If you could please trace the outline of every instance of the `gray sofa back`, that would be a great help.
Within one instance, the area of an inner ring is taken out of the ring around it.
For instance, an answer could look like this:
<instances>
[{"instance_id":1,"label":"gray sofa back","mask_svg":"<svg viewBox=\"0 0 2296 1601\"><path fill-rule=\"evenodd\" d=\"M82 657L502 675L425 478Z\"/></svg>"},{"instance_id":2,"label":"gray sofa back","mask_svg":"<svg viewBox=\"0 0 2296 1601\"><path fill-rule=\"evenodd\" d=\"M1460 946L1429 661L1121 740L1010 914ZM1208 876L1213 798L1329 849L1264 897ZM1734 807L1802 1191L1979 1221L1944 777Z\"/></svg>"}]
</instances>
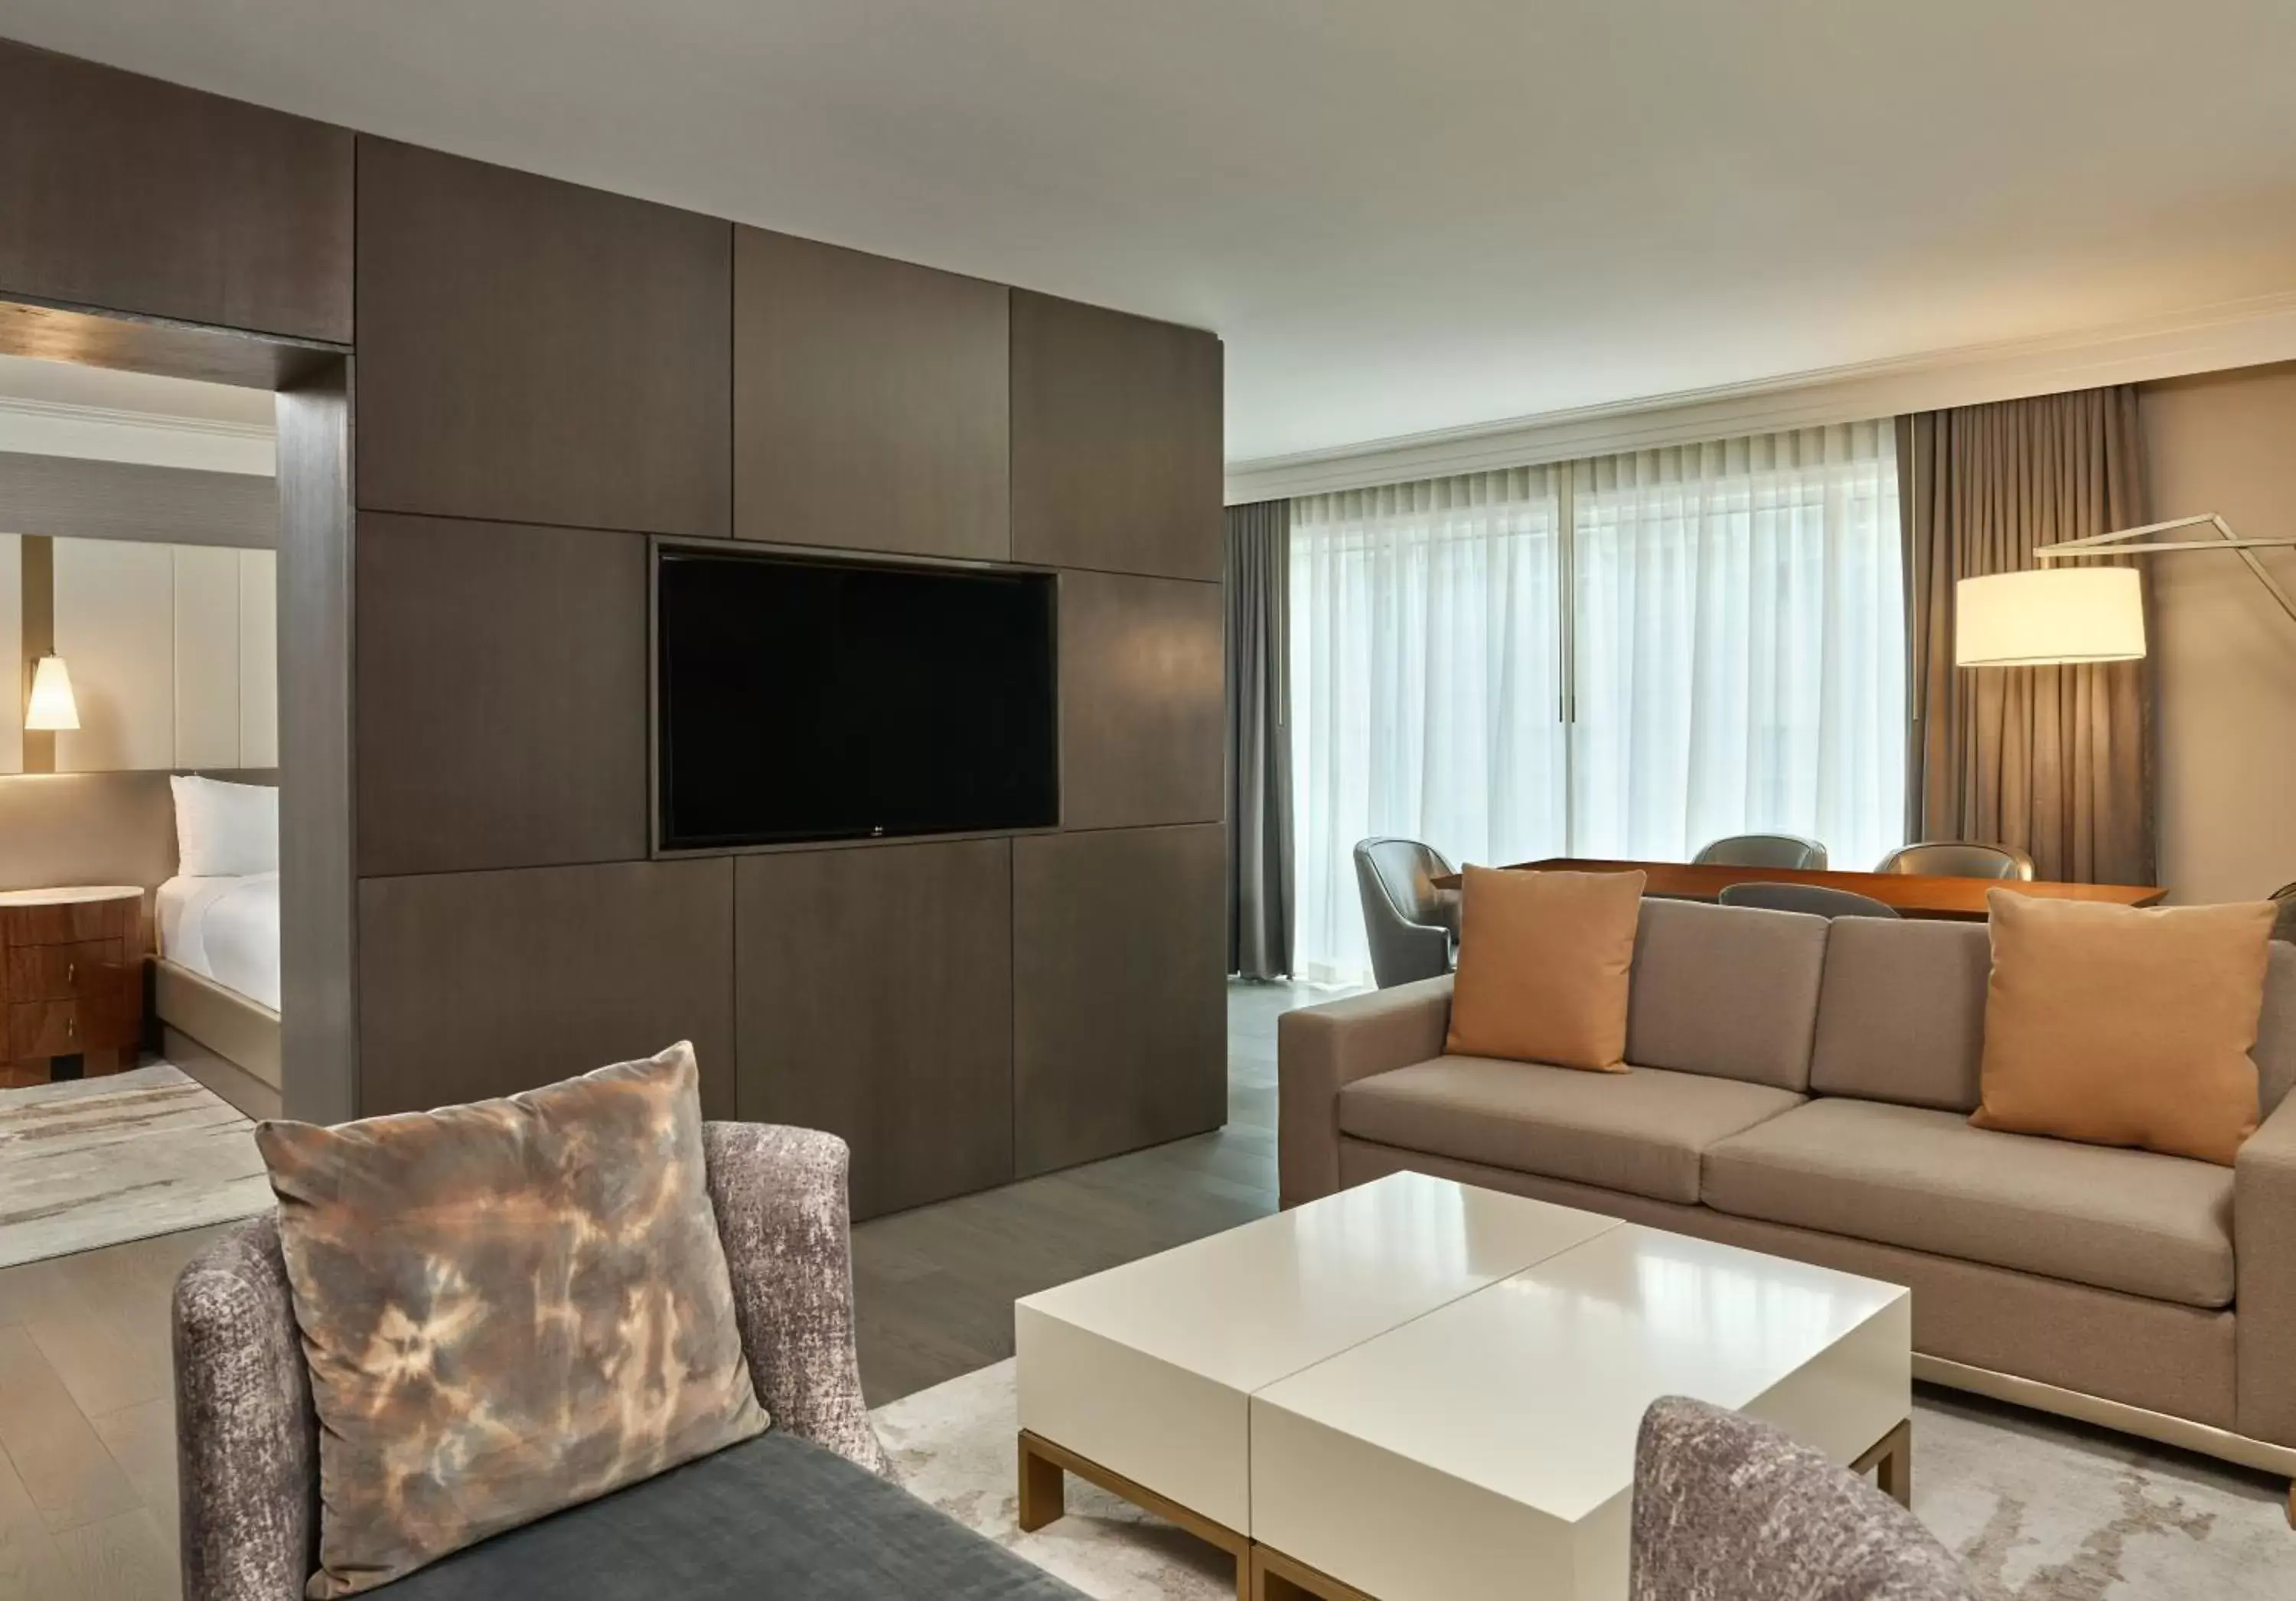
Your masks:
<instances>
[{"instance_id":1,"label":"gray sofa back","mask_svg":"<svg viewBox=\"0 0 2296 1601\"><path fill-rule=\"evenodd\" d=\"M1829 934L1808 1087L1811 1093L1963 1112L1973 1111L1979 1103L1984 1019L1990 968L1989 928L1981 923L1861 918L1834 920ZM2296 1083L2296 944L2274 942L2254 1058L2259 1069L2261 1110L2268 1114Z\"/></svg>"},{"instance_id":2,"label":"gray sofa back","mask_svg":"<svg viewBox=\"0 0 2296 1601\"><path fill-rule=\"evenodd\" d=\"M1631 1065L1726 1077L1797 1091L1809 1088L1811 1052L1828 934L1827 919L1802 914L1646 897L1641 906L1629 995L1627 1062Z\"/></svg>"},{"instance_id":3,"label":"gray sofa back","mask_svg":"<svg viewBox=\"0 0 2296 1601\"><path fill-rule=\"evenodd\" d=\"M1831 930L1810 1078L1813 1093L1968 1112L1979 1104L1980 1065L1990 961L1989 928L1984 924L1934 920L1838 919Z\"/></svg>"}]
</instances>

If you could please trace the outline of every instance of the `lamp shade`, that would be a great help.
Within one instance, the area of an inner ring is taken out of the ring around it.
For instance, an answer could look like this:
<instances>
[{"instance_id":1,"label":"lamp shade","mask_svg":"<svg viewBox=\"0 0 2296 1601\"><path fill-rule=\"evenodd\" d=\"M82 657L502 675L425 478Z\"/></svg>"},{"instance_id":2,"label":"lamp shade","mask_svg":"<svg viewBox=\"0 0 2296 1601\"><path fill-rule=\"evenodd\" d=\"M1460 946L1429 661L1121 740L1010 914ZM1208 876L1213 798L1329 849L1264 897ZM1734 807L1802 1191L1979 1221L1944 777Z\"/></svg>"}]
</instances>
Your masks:
<instances>
[{"instance_id":1,"label":"lamp shade","mask_svg":"<svg viewBox=\"0 0 2296 1601\"><path fill-rule=\"evenodd\" d=\"M1956 662L1964 667L2040 665L2136 660L2147 654L2139 572L2126 567L2060 567L1960 579L1956 585Z\"/></svg>"},{"instance_id":2,"label":"lamp shade","mask_svg":"<svg viewBox=\"0 0 2296 1601\"><path fill-rule=\"evenodd\" d=\"M80 726L76 703L65 662L59 655L41 656L35 669L24 723L25 729L34 731L77 730Z\"/></svg>"}]
</instances>

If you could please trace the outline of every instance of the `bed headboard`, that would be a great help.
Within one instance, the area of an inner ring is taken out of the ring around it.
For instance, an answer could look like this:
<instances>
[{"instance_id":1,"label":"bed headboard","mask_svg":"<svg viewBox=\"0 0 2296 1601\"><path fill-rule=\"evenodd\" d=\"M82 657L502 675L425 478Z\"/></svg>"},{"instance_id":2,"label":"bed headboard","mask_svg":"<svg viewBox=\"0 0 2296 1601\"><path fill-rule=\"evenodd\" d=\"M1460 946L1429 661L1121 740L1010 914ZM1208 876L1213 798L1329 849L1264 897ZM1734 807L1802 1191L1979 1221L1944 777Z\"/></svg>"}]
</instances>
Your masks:
<instances>
[{"instance_id":1,"label":"bed headboard","mask_svg":"<svg viewBox=\"0 0 2296 1601\"><path fill-rule=\"evenodd\" d=\"M173 802L166 770L0 776L0 890L94 883L137 884L150 891L175 874L177 858ZM237 782L276 784L275 770L257 772L217 772L209 776Z\"/></svg>"}]
</instances>

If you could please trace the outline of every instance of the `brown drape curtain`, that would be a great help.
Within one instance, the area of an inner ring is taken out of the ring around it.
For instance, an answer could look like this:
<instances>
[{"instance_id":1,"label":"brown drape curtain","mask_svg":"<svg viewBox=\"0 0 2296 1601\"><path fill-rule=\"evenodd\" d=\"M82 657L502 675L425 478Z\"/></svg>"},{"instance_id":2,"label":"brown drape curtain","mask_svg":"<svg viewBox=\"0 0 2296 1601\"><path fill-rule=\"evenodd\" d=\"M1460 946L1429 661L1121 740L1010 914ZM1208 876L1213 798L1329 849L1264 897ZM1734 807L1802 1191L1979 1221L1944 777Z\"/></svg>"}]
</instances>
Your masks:
<instances>
[{"instance_id":1,"label":"brown drape curtain","mask_svg":"<svg viewBox=\"0 0 2296 1601\"><path fill-rule=\"evenodd\" d=\"M2144 515L2137 394L2123 386L1911 415L1898 418L1898 469L1906 570L1909 659L1908 840L1979 840L2027 850L2045 880L2134 883L2153 883L2155 832L2149 753L2150 665L2144 661L2057 667L1958 669L1954 665L1955 585L1962 578L2036 568L2035 546L2142 524Z\"/></svg>"},{"instance_id":2,"label":"brown drape curtain","mask_svg":"<svg viewBox=\"0 0 2296 1601\"><path fill-rule=\"evenodd\" d=\"M1288 716L1290 502L1281 500L1230 507L1226 512L1226 722L1228 972L1250 978L1288 976L1293 966L1292 757Z\"/></svg>"}]
</instances>

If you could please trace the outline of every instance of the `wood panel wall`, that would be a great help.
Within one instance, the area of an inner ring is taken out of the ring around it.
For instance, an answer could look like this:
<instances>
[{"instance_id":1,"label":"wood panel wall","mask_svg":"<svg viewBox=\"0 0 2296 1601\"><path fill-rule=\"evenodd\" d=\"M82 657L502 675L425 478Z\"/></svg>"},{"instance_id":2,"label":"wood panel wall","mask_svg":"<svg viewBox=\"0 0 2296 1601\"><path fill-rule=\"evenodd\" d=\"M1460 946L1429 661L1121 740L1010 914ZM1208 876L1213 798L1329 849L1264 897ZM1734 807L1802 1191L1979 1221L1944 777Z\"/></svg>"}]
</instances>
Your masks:
<instances>
[{"instance_id":1,"label":"wood panel wall","mask_svg":"<svg viewBox=\"0 0 2296 1601\"><path fill-rule=\"evenodd\" d=\"M283 464L280 619L287 869L314 883L285 971L289 1045L325 1058L299 1114L377 1113L510 1091L691 1037L712 1114L805 1121L850 1139L858 1211L890 1210L1218 1125L1226 1111L1221 995L1221 349L1212 334L854 252L297 119L0 44L0 296L200 324L115 339L111 321L34 307L0 309L0 343L259 382L296 374L281 415L305 465ZM917 558L1014 562L1060 574L1063 821L1056 831L660 859L648 832L647 575L652 536L737 539ZM310 379L291 352L244 351L217 329L334 341L357 357ZM109 151L130 193L70 186L53 158L68 147Z\"/></svg>"}]
</instances>

